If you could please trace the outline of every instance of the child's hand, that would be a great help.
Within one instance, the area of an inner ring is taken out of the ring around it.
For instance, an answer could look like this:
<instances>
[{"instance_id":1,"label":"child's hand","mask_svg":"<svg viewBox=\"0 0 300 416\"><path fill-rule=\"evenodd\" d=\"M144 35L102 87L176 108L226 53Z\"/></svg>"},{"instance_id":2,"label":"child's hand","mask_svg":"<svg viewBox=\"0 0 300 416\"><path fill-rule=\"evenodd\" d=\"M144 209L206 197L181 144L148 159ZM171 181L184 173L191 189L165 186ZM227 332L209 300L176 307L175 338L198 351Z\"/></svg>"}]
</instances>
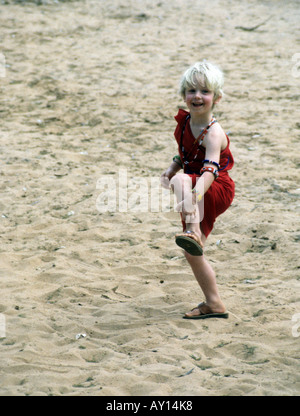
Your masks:
<instances>
[{"instance_id":1,"label":"child's hand","mask_svg":"<svg viewBox=\"0 0 300 416\"><path fill-rule=\"evenodd\" d=\"M195 215L196 213L197 204L196 201L195 194L193 194L191 193L187 195L184 200L179 203L178 204L176 207L176 211L181 212L185 215Z\"/></svg>"},{"instance_id":2,"label":"child's hand","mask_svg":"<svg viewBox=\"0 0 300 416\"><path fill-rule=\"evenodd\" d=\"M165 171L163 172L160 179L161 179L161 183L162 187L166 189L170 189L170 181L172 178L177 172L170 167Z\"/></svg>"}]
</instances>

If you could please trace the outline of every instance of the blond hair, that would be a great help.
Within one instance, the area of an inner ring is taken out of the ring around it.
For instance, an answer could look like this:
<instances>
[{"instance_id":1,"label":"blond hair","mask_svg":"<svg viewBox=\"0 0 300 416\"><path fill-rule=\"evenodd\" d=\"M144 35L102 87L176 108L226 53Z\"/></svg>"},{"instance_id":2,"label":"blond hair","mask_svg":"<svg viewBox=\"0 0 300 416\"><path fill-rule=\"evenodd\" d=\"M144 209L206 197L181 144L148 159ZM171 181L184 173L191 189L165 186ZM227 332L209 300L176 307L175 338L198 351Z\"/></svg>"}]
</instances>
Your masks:
<instances>
[{"instance_id":1,"label":"blond hair","mask_svg":"<svg viewBox=\"0 0 300 416\"><path fill-rule=\"evenodd\" d=\"M224 78L223 73L220 68L213 64L205 60L201 61L202 62L197 62L185 71L181 79L180 84L179 92L182 97L185 98L185 93L187 88L195 88L197 84L203 85L203 83L208 90L214 92L214 100L215 100L223 95L222 89L224 82Z\"/></svg>"}]
</instances>

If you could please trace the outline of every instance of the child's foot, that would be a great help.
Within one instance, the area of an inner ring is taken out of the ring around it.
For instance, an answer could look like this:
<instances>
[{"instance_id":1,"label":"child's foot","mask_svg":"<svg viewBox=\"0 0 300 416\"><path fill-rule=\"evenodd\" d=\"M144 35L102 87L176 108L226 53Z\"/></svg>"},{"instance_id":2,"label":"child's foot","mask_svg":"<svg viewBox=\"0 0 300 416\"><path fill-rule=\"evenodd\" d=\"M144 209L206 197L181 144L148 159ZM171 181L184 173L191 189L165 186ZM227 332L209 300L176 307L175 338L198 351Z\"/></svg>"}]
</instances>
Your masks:
<instances>
[{"instance_id":1,"label":"child's foot","mask_svg":"<svg viewBox=\"0 0 300 416\"><path fill-rule=\"evenodd\" d=\"M194 308L189 312L185 314L183 318L186 319L196 319L217 318L228 318L228 314L225 310L225 307L220 305L219 307L212 308L208 306L205 302L201 302L198 306Z\"/></svg>"},{"instance_id":2,"label":"child's foot","mask_svg":"<svg viewBox=\"0 0 300 416\"><path fill-rule=\"evenodd\" d=\"M176 235L175 240L177 245L184 249L186 252L194 256L202 256L203 254L203 245L200 237L196 232L192 231L186 231L184 232Z\"/></svg>"}]
</instances>

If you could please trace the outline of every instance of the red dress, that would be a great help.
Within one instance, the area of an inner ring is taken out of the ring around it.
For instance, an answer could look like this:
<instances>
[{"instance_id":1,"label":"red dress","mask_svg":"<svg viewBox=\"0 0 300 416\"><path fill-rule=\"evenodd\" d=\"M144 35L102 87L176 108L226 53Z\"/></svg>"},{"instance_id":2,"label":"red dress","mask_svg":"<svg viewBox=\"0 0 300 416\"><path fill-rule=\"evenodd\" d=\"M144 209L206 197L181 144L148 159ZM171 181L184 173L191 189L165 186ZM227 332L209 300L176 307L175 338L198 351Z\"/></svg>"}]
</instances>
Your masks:
<instances>
[{"instance_id":1,"label":"red dress","mask_svg":"<svg viewBox=\"0 0 300 416\"><path fill-rule=\"evenodd\" d=\"M234 166L234 160L229 148L230 140L226 134L228 145L221 153L219 162L220 168L218 178L214 180L212 184L205 194L204 199L204 215L201 224L201 229L207 238L213 228L214 223L217 217L225 211L231 204L234 197L235 189L235 184L227 172ZM184 145L185 154L189 153L193 146L195 140L190 127L190 119L186 119L189 113L183 109L179 109L178 113L175 117L177 124L174 134L176 140L178 144L178 148L181 160L184 160L181 144ZM192 178L193 188L196 184L196 180L200 175L200 171L203 166L203 160L205 160L205 149L201 144L191 152L188 165L184 165L184 172ZM192 158L197 154L196 160ZM184 230L185 225L183 221ZM182 138L183 129L184 133Z\"/></svg>"}]
</instances>

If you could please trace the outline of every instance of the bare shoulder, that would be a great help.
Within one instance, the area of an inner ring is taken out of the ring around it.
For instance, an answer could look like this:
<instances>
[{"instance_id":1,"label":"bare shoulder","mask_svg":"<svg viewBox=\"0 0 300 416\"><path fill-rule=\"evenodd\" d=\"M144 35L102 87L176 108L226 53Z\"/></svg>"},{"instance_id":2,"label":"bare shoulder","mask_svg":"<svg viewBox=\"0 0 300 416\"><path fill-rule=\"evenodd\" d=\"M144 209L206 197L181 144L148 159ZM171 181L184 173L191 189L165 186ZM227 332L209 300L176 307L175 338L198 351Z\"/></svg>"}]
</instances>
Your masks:
<instances>
[{"instance_id":1,"label":"bare shoulder","mask_svg":"<svg viewBox=\"0 0 300 416\"><path fill-rule=\"evenodd\" d=\"M221 151L225 149L227 146L227 138L225 133L223 129L219 123L218 122L211 126L211 127L208 132L203 141L203 146L206 147L218 147L222 150Z\"/></svg>"}]
</instances>

